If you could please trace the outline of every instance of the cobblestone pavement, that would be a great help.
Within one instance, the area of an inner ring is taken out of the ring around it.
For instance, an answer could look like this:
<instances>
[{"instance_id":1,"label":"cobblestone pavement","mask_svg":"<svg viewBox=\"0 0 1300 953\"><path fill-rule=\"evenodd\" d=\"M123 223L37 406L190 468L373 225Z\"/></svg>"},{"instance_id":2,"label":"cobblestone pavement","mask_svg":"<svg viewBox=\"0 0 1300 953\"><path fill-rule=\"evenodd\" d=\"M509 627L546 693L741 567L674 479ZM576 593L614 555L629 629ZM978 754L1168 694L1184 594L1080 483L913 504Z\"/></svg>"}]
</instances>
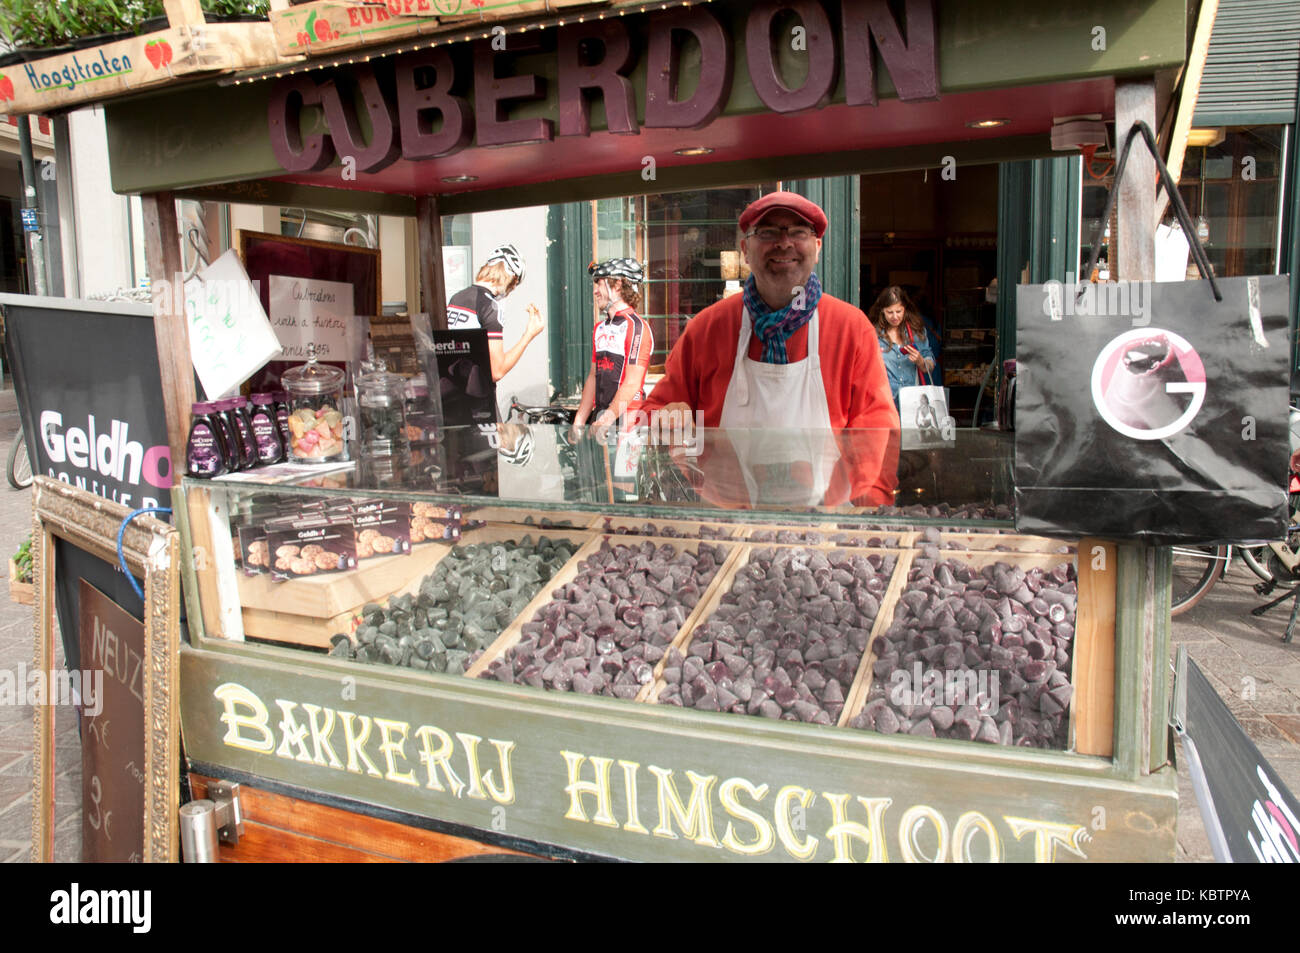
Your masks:
<instances>
[{"instance_id":1,"label":"cobblestone pavement","mask_svg":"<svg viewBox=\"0 0 1300 953\"><path fill-rule=\"evenodd\" d=\"M1293 792L1300 792L1300 639L1288 646L1280 641L1288 620L1288 603L1258 620L1248 612L1261 601L1251 589L1256 577L1237 563L1200 605L1174 621L1173 649L1183 644L1263 754ZM0 862L29 861L31 849L33 713L31 706L0 706ZM61 707L56 714L55 857L64 863L80 860L81 796L80 742L74 710ZM0 669L16 670L20 664L34 664L33 609L0 598ZM1208 862L1212 857L1180 750L1179 755L1180 804L1177 861ZM31 528L30 492L12 490L0 477L0 552L7 560ZM5 453L19 425L12 391L0 391L0 453Z\"/></svg>"},{"instance_id":2,"label":"cobblestone pavement","mask_svg":"<svg viewBox=\"0 0 1300 953\"><path fill-rule=\"evenodd\" d=\"M24 705L0 705L0 861L15 862L31 859L34 725L34 708ZM55 710L55 859L62 862L77 862L81 856L81 751L75 710L65 706ZM33 607L9 601L7 597L0 600L0 669L16 671L20 665L33 666L35 655ZM31 531L30 491L12 490L0 476L0 558L7 560ZM6 455L19 426L13 391L0 391L0 453ZM57 657L62 665L61 648Z\"/></svg>"}]
</instances>

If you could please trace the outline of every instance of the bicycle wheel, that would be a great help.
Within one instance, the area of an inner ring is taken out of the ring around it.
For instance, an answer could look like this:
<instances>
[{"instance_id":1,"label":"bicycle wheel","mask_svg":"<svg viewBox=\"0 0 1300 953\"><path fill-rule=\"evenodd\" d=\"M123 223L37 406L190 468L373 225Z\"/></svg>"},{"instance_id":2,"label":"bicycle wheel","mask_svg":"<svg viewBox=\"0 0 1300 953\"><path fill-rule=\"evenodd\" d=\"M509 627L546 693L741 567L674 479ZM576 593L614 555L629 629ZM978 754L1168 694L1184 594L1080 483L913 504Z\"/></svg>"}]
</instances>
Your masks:
<instances>
[{"instance_id":1,"label":"bicycle wheel","mask_svg":"<svg viewBox=\"0 0 1300 953\"><path fill-rule=\"evenodd\" d=\"M33 481L33 477L30 458L26 446L24 433L21 428L13 441L9 450L7 465L7 478L10 485L16 489L23 489L29 487Z\"/></svg>"},{"instance_id":2,"label":"bicycle wheel","mask_svg":"<svg viewBox=\"0 0 1300 953\"><path fill-rule=\"evenodd\" d=\"M1222 575L1231 553L1230 546L1176 546L1173 550L1173 578L1171 596L1171 615L1176 616L1192 608L1199 603Z\"/></svg>"}]
</instances>

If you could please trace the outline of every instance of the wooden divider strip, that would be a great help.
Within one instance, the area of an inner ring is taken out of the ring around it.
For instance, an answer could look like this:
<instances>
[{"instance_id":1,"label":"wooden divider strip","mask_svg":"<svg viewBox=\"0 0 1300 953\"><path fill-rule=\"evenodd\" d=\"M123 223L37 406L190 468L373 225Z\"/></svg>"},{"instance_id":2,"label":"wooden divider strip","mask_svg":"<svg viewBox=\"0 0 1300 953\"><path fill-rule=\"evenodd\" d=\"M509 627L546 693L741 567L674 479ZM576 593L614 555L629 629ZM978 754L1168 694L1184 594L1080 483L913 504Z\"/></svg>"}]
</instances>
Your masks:
<instances>
[{"instance_id":1,"label":"wooden divider strip","mask_svg":"<svg viewBox=\"0 0 1300 953\"><path fill-rule=\"evenodd\" d=\"M1078 591L1071 680L1074 690L1070 711L1074 748L1079 754L1113 757L1115 684L1115 636L1117 569L1117 549L1115 545L1087 538L1079 543ZM1103 547L1104 568L1094 569L1092 555L1094 545Z\"/></svg>"},{"instance_id":2,"label":"wooden divider strip","mask_svg":"<svg viewBox=\"0 0 1300 953\"><path fill-rule=\"evenodd\" d=\"M906 586L912 562L918 551L910 549L900 553L865 647L855 679L846 698L837 726L844 727L864 704L871 685L876 658L873 648L876 637L886 631L892 623L896 605Z\"/></svg>"}]
</instances>

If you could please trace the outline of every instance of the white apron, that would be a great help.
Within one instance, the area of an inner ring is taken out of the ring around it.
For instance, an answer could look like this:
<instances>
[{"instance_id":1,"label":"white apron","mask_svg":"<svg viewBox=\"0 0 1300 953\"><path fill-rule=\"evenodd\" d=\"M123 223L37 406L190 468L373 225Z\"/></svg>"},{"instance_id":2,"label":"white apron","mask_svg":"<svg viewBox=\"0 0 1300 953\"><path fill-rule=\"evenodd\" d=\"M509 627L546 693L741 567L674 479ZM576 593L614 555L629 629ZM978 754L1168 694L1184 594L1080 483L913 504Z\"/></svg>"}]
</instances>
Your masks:
<instances>
[{"instance_id":1,"label":"white apron","mask_svg":"<svg viewBox=\"0 0 1300 953\"><path fill-rule=\"evenodd\" d=\"M804 360L782 365L754 361L747 356L753 327L747 309L743 309L734 368L724 399L719 426L728 430L752 504L817 505L822 503L839 453L831 428L827 398L820 367L819 340L819 316L815 310L809 323L808 356ZM759 481L754 472L755 467L784 466L800 461L809 463L813 476L811 488L781 476Z\"/></svg>"}]
</instances>

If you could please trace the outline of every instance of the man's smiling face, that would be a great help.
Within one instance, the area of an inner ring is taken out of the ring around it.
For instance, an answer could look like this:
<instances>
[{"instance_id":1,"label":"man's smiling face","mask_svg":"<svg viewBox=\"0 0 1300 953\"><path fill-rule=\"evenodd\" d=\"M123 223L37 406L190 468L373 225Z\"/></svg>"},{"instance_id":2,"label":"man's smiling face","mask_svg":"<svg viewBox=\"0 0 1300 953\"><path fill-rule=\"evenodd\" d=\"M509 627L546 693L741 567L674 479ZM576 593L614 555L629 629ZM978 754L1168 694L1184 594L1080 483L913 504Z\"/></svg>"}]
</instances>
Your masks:
<instances>
[{"instance_id":1,"label":"man's smiling face","mask_svg":"<svg viewBox=\"0 0 1300 953\"><path fill-rule=\"evenodd\" d=\"M774 240L766 241L751 233L758 229L794 227L810 227L808 221L785 209L773 209L754 225L749 235L741 239L741 251L754 276L758 291L768 305L782 307L789 303L794 289L804 286L815 269L823 241L814 236L803 240L792 239L787 231Z\"/></svg>"}]
</instances>

